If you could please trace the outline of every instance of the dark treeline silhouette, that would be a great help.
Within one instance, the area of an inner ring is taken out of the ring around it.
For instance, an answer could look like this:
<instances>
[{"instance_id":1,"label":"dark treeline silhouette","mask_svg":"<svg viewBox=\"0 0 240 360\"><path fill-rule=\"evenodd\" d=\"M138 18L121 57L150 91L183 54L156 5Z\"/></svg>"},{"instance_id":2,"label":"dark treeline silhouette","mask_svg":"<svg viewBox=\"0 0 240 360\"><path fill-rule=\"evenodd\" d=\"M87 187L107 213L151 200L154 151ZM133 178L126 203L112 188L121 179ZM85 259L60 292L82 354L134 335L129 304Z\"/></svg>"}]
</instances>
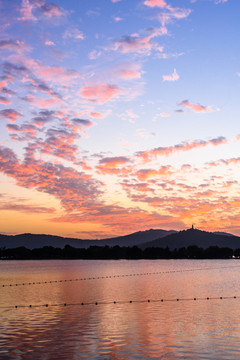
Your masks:
<instances>
[{"instance_id":1,"label":"dark treeline silhouette","mask_svg":"<svg viewBox=\"0 0 240 360\"><path fill-rule=\"evenodd\" d=\"M136 246L130 247L124 247L116 246L112 247L106 246L102 247L96 246L91 246L87 249L79 248L75 248L67 244L63 249L59 248L55 248L51 246L47 246L30 250L25 247L20 247L12 249L0 248L0 259L5 260L5 259L12 260L29 260L52 259L228 259L234 257L240 257L240 249L233 250L227 247L223 248L216 246L212 246L205 249L195 246L190 246L177 249L171 251L168 247L164 248L154 247L150 247L143 250Z\"/></svg>"}]
</instances>

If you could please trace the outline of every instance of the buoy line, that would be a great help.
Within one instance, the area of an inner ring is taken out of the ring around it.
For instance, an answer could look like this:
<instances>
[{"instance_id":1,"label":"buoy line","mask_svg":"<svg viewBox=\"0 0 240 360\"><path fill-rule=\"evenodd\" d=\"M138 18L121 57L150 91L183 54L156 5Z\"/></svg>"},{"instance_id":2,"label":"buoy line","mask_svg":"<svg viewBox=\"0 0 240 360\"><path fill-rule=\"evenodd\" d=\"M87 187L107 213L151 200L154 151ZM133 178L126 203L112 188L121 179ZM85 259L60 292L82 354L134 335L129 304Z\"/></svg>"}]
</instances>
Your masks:
<instances>
[{"instance_id":1,"label":"buoy line","mask_svg":"<svg viewBox=\"0 0 240 360\"><path fill-rule=\"evenodd\" d=\"M157 299L132 300L106 301L83 302L75 303L63 303L47 304L49 303L43 304L38 304L20 305L4 306L0 306L0 309L4 309L37 308L41 308L58 307L77 306L81 306L81 307L93 305L97 306L98 305L122 304L153 303L175 302L194 301L200 301L219 300L236 299L240 299L240 296L215 296L213 297L203 297L185 298L181 298L163 299L165 298Z\"/></svg>"},{"instance_id":2,"label":"buoy line","mask_svg":"<svg viewBox=\"0 0 240 360\"><path fill-rule=\"evenodd\" d=\"M155 272L135 273L128 274L110 275L106 276L88 277L79 278L71 279L60 280L38 281L26 282L22 283L0 284L0 287L4 288L5 287L27 286L28 285L51 284L58 283L81 281L105 279L120 278L138 276L156 275L163 274L175 273L188 272L200 271L213 270L227 269L238 268L240 267L240 265L238 266L231 266L213 267L199 268L187 269L175 270L159 271Z\"/></svg>"}]
</instances>

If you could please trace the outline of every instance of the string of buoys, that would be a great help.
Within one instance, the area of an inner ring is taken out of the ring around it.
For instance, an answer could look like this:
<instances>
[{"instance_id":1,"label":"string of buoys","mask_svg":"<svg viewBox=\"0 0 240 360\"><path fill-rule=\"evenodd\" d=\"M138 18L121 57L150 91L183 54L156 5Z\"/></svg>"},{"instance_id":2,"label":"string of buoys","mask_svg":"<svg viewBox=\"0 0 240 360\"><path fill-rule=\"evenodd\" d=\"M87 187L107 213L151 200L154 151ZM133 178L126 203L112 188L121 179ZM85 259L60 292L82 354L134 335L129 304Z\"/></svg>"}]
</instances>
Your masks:
<instances>
[{"instance_id":1,"label":"string of buoys","mask_svg":"<svg viewBox=\"0 0 240 360\"><path fill-rule=\"evenodd\" d=\"M240 299L240 296L218 296L213 297L206 297L182 298L162 299L164 298L158 299L153 299L135 300L105 301L84 302L74 303L66 303L48 304L23 305L1 306L0 305L0 309L6 309L35 308L39 308L60 307L75 306L79 306L84 307L82 306L97 305L125 304L150 303L157 303L172 302L195 301L202 301L217 300L236 299Z\"/></svg>"},{"instance_id":2,"label":"string of buoys","mask_svg":"<svg viewBox=\"0 0 240 360\"><path fill-rule=\"evenodd\" d=\"M199 271L214 270L230 268L240 268L240 264L239 266L209 267L204 268L200 268L186 269L176 270L158 271L154 272L136 273L128 274L110 275L106 276L88 277L69 279L62 280L62 279L58 280L40 281L34 281L21 283L1 284L0 285L3 288L20 286L50 284L58 283L73 282L80 281L95 280L106 279L119 278L130 277L139 276L156 275L173 273L190 272Z\"/></svg>"}]
</instances>

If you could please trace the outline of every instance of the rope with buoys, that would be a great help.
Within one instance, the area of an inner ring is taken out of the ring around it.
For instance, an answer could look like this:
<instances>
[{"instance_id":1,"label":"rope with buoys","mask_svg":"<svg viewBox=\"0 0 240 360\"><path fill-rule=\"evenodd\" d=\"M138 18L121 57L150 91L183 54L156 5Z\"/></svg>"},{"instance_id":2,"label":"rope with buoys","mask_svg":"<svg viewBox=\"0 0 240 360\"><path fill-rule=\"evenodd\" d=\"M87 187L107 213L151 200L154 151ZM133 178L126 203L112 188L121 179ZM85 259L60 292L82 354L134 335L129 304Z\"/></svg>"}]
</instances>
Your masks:
<instances>
[{"instance_id":1,"label":"rope with buoys","mask_svg":"<svg viewBox=\"0 0 240 360\"><path fill-rule=\"evenodd\" d=\"M195 301L202 301L207 300L205 301L214 300L219 300L236 299L240 299L240 296L222 296L216 297L203 297L185 298L163 299L164 298L158 299L154 299L136 300L104 301L85 302L73 303L66 303L48 304L23 305L1 306L0 305L0 309L6 309L35 308L39 308L60 307L75 306L79 306L84 307L82 306L97 305L123 304L156 303L172 302Z\"/></svg>"},{"instance_id":2,"label":"rope with buoys","mask_svg":"<svg viewBox=\"0 0 240 360\"><path fill-rule=\"evenodd\" d=\"M212 267L200 268L188 269L174 270L160 271L154 272L136 273L128 274L110 275L106 276L90 277L79 278L73 279L57 280L41 281L18 283L4 284L0 285L1 288L7 287L24 286L29 285L50 284L58 283L73 282L79 281L96 280L104 279L121 278L127 277L142 276L152 275L167 274L174 273L191 272L198 271L215 270L226 269L239 268L240 266L236 265L237 266L230 266Z\"/></svg>"}]
</instances>

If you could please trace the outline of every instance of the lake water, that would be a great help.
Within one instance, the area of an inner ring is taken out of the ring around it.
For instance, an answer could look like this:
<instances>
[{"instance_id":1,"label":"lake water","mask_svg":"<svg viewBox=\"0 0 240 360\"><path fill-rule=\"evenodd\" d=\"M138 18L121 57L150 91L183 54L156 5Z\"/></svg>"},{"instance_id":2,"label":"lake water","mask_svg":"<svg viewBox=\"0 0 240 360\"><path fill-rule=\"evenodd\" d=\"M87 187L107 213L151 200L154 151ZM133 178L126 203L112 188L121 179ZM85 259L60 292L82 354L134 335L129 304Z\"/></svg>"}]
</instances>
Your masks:
<instances>
[{"instance_id":1,"label":"lake water","mask_svg":"<svg viewBox=\"0 0 240 360\"><path fill-rule=\"evenodd\" d=\"M52 261L0 261L0 359L42 359L46 360L97 359L217 359L240 359L240 260L142 260L132 261L122 260L114 261L54 260Z\"/></svg>"}]
</instances>

